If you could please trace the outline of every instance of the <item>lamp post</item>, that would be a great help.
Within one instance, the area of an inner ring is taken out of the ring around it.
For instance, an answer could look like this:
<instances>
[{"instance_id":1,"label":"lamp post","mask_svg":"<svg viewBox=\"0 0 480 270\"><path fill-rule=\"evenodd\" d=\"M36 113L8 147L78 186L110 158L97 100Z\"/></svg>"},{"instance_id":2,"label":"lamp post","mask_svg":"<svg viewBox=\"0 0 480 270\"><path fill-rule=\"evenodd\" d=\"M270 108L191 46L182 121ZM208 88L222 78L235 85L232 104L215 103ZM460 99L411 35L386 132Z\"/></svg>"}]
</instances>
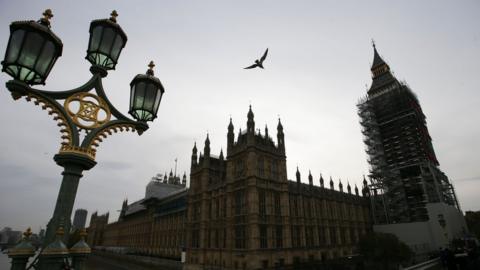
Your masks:
<instances>
[{"instance_id":1,"label":"lamp post","mask_svg":"<svg viewBox=\"0 0 480 270\"><path fill-rule=\"evenodd\" d=\"M92 21L89 28L90 36L86 58L92 65L90 69L92 76L85 84L75 89L63 91L50 91L35 89L31 85L44 84L56 60L61 56L63 44L60 39L51 31L50 20L54 16L48 8L39 21L22 21L12 22L10 26L10 36L1 70L14 78L5 84L15 101L23 97L46 110L59 125L62 140L59 151L54 157L55 162L63 168L63 178L57 199L53 216L48 223L44 244L44 248L55 241L56 232L60 229L67 232L60 240L66 242L71 225L70 220L78 185L83 171L88 170L96 165L95 157L98 146L107 136L120 131L135 131L140 135L148 129L147 121L153 121L156 117L164 89L159 79L154 76L153 69L154 65L151 61L147 73L135 76L130 85L130 105L129 112L136 121L132 120L121 113L113 106L106 95L102 85L102 79L108 75L108 71L115 69L121 52L127 41L127 36L117 22L117 12L113 11L110 18Z\"/></svg>"}]
</instances>

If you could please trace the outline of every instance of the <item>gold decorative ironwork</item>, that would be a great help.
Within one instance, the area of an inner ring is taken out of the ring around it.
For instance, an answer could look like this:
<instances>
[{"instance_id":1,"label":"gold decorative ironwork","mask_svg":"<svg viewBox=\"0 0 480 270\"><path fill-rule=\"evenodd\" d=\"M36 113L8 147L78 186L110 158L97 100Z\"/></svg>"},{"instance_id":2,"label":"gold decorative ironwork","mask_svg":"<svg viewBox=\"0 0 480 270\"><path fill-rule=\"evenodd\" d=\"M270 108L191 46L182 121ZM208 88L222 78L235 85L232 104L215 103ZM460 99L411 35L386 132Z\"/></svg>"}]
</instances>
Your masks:
<instances>
[{"instance_id":1,"label":"gold decorative ironwork","mask_svg":"<svg viewBox=\"0 0 480 270\"><path fill-rule=\"evenodd\" d=\"M88 148L91 151L96 151L96 149L103 140L113 133L121 132L126 131L130 131L135 132L136 130L135 126L132 124L121 123L123 124L117 124L109 126L102 130L97 133L97 134L92 140Z\"/></svg>"},{"instance_id":2,"label":"gold decorative ironwork","mask_svg":"<svg viewBox=\"0 0 480 270\"><path fill-rule=\"evenodd\" d=\"M61 127L60 131L62 135L61 137L62 141L61 143L62 147L64 146L68 146L72 145L72 131L69 127L68 122L63 113L59 110L47 100L38 95L32 93L28 93L25 97L27 102L33 101L34 105L41 106L42 110L46 110L49 115L53 115L53 119L57 122L57 126ZM21 97L17 96L17 99Z\"/></svg>"},{"instance_id":3,"label":"gold decorative ironwork","mask_svg":"<svg viewBox=\"0 0 480 270\"><path fill-rule=\"evenodd\" d=\"M95 160L96 153L96 149L90 148L85 148L76 146L68 145L62 145L59 152L62 153L76 153L81 155L85 155L92 160Z\"/></svg>"},{"instance_id":4,"label":"gold decorative ironwork","mask_svg":"<svg viewBox=\"0 0 480 270\"><path fill-rule=\"evenodd\" d=\"M97 96L91 93L82 93L84 92L74 94L65 100L64 106L66 110L68 115L72 118L73 122L79 127L86 130L93 129L101 126L110 120L111 116L111 113L107 104L104 100ZM77 111L72 111L72 103L78 102L79 106ZM99 119L99 114L102 110L105 114L104 119Z\"/></svg>"}]
</instances>

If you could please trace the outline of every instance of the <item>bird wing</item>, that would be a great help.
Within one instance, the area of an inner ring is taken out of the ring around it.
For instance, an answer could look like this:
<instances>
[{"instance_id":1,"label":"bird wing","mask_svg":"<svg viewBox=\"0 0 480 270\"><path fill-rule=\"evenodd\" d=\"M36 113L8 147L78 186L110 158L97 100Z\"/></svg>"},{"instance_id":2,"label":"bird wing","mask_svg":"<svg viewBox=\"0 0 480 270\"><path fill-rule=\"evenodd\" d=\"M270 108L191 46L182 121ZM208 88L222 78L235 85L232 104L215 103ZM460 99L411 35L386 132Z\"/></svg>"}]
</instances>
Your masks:
<instances>
[{"instance_id":1,"label":"bird wing","mask_svg":"<svg viewBox=\"0 0 480 270\"><path fill-rule=\"evenodd\" d=\"M267 48L260 60L260 62L262 62L266 59L268 52L268 48Z\"/></svg>"},{"instance_id":2,"label":"bird wing","mask_svg":"<svg viewBox=\"0 0 480 270\"><path fill-rule=\"evenodd\" d=\"M243 68L246 69L250 69L254 68L258 66L258 64L253 64L253 65Z\"/></svg>"}]
</instances>

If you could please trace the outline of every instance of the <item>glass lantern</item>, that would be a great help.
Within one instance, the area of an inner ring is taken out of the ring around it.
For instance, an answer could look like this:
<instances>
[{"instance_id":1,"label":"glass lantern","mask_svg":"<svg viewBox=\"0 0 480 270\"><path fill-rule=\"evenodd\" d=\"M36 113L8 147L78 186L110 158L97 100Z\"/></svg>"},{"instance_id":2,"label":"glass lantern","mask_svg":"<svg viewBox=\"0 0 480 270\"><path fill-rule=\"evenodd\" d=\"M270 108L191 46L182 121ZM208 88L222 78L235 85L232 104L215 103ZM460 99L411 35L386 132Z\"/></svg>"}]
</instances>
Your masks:
<instances>
[{"instance_id":1,"label":"glass lantern","mask_svg":"<svg viewBox=\"0 0 480 270\"><path fill-rule=\"evenodd\" d=\"M95 20L90 23L90 37L88 46L86 59L93 65L99 66L109 70L115 69L119 56L127 41L127 36L117 22L116 18L118 15L116 11L112 11L110 19Z\"/></svg>"},{"instance_id":2,"label":"glass lantern","mask_svg":"<svg viewBox=\"0 0 480 270\"><path fill-rule=\"evenodd\" d=\"M49 19L53 17L52 11L48 9L43 13L44 17L38 21L19 21L11 23L10 28L10 36L6 51L4 60L2 62L2 71L12 76L15 80L19 80L31 85L38 84L44 84L47 77L57 59L61 56L63 45L61 41L50 29L50 24Z\"/></svg>"},{"instance_id":3,"label":"glass lantern","mask_svg":"<svg viewBox=\"0 0 480 270\"><path fill-rule=\"evenodd\" d=\"M153 68L154 66L153 61L149 63L149 68L145 74L137 74L130 84L131 88L130 105L129 113L138 121L146 122L147 121L153 121L157 116L157 112L160 104L164 89L159 79L154 76Z\"/></svg>"}]
</instances>

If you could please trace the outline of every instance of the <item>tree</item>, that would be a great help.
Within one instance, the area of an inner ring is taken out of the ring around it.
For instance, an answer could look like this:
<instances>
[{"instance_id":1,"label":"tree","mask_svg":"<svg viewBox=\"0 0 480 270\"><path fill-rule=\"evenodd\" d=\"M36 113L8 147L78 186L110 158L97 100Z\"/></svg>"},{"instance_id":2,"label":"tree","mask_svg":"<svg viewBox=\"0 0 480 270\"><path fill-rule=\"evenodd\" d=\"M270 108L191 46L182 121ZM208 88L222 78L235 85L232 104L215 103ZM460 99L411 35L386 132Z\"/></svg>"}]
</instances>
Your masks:
<instances>
[{"instance_id":1,"label":"tree","mask_svg":"<svg viewBox=\"0 0 480 270\"><path fill-rule=\"evenodd\" d=\"M389 269L389 266L393 264L395 265L402 262L408 261L412 257L413 253L409 247L404 243L399 240L395 235L386 233L380 233L372 232L368 233L361 238L358 245L358 250L361 255L368 261L376 263L383 265L383 269Z\"/></svg>"}]
</instances>

